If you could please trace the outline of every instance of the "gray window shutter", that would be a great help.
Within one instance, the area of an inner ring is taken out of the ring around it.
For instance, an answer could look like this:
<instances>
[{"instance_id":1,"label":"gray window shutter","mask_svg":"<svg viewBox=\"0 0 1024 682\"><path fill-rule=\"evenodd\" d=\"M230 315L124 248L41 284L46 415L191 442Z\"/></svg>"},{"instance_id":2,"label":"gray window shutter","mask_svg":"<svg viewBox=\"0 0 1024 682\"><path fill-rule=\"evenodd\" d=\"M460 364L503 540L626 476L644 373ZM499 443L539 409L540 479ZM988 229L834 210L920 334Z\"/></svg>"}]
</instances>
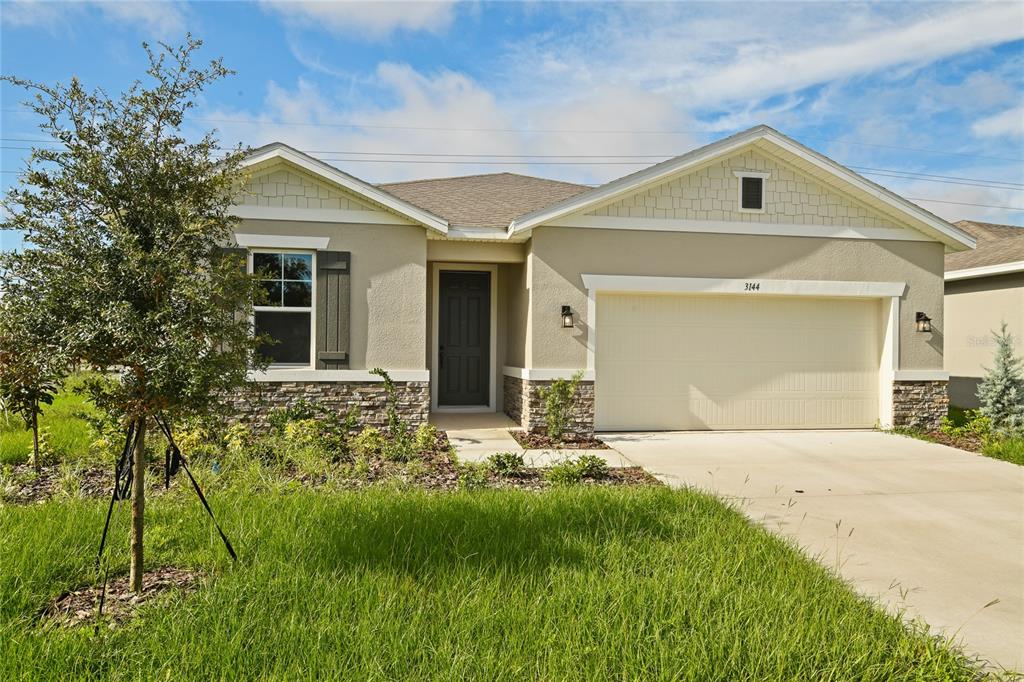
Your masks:
<instances>
[{"instance_id":1,"label":"gray window shutter","mask_svg":"<svg viewBox=\"0 0 1024 682\"><path fill-rule=\"evenodd\" d=\"M318 251L316 271L316 369L340 369L349 367L350 291L350 252L326 251Z\"/></svg>"}]
</instances>

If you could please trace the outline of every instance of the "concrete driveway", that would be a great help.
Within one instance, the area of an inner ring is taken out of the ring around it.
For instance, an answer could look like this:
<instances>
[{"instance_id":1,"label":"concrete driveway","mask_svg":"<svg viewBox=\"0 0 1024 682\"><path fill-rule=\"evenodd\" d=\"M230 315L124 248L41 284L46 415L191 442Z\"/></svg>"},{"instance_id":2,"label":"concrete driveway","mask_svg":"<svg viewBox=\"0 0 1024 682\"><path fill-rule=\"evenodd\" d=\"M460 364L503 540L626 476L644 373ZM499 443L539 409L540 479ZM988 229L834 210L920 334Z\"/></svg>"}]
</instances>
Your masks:
<instances>
[{"instance_id":1,"label":"concrete driveway","mask_svg":"<svg viewBox=\"0 0 1024 682\"><path fill-rule=\"evenodd\" d=\"M813 432L716 432L600 434L605 442L672 485L701 487L738 502L751 518L793 540L822 563L840 572L859 592L877 598L890 607L924 619L936 631L963 641L965 648L996 665L1018 671L1024 669L1024 467L901 436L865 431L817 431Z\"/></svg>"}]
</instances>

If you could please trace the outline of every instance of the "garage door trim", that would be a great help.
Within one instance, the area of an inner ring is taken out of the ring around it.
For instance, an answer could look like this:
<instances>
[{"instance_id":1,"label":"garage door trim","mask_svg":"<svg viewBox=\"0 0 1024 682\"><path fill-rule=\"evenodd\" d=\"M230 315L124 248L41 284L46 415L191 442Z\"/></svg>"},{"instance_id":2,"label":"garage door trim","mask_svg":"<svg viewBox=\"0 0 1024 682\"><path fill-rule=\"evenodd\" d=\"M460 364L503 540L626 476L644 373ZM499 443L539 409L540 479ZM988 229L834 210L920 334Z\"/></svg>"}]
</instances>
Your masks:
<instances>
[{"instance_id":1,"label":"garage door trim","mask_svg":"<svg viewBox=\"0 0 1024 682\"><path fill-rule=\"evenodd\" d=\"M584 273L582 277L588 298L587 321L587 371L596 371L597 317L597 293L679 293L760 296L833 297L882 298L884 332L882 344L882 356L879 376L880 388L879 421L884 428L892 425L892 383L899 369L899 302L907 287L905 282L840 281L830 280L786 280L758 278L710 278L616 275Z\"/></svg>"}]
</instances>

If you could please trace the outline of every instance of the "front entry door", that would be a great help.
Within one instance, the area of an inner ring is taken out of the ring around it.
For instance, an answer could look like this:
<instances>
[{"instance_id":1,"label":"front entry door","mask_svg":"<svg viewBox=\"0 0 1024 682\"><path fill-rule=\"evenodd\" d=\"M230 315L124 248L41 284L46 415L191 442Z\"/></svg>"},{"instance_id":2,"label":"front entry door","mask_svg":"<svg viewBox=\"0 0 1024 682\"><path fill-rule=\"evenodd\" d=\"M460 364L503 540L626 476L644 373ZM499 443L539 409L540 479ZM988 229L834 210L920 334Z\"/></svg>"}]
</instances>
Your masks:
<instances>
[{"instance_id":1,"label":"front entry door","mask_svg":"<svg viewBox=\"0 0 1024 682\"><path fill-rule=\"evenodd\" d=\"M485 406L489 404L490 384L490 273L475 271L440 271L439 276L438 347L438 405L443 406Z\"/></svg>"}]
</instances>

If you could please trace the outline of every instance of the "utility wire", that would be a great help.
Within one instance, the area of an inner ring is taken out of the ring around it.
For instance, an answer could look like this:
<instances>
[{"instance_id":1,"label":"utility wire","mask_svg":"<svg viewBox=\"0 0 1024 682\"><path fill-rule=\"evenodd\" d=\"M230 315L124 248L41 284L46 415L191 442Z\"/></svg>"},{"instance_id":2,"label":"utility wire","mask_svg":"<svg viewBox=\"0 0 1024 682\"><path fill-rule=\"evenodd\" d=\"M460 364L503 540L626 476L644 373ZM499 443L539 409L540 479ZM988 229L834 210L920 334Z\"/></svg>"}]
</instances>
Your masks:
<instances>
[{"instance_id":1,"label":"utility wire","mask_svg":"<svg viewBox=\"0 0 1024 682\"><path fill-rule=\"evenodd\" d=\"M456 162L444 160L449 158L460 159L463 163L475 165L623 165L647 165L650 161L604 161L599 159L614 158L636 158L664 160L673 157L662 155L535 155L531 154L511 155L481 154L429 153L333 151L315 150L299 150L309 154L328 153L369 156L417 157L413 159L322 158L326 161L349 163L385 163L448 164ZM865 174L926 182L1016 190L1024 188L1024 184L1007 181L940 175L893 169L883 169L855 166L848 166ZM596 159L585 161L491 161L492 158L527 159ZM31 147L0 145L0 149L29 151ZM44 142L44 141L18 139L17 141ZM441 157L425 160L421 157ZM0 138L0 140L12 140L15 138Z\"/></svg>"},{"instance_id":2,"label":"utility wire","mask_svg":"<svg viewBox=\"0 0 1024 682\"><path fill-rule=\"evenodd\" d=\"M652 135L705 135L720 134L727 131L719 130L640 130L618 129L569 129L454 127L432 126L411 126L368 124L347 122L330 123L316 122L280 121L200 117L189 117L189 120L212 123L226 123L244 125L344 128L358 129L401 130L437 132L482 132L530 134L629 134ZM806 133L800 137L853 145L924 153L1016 162L1024 162L1024 159L973 154L952 151L862 142ZM2 108L6 112L29 113L31 109L21 108Z\"/></svg>"}]
</instances>

